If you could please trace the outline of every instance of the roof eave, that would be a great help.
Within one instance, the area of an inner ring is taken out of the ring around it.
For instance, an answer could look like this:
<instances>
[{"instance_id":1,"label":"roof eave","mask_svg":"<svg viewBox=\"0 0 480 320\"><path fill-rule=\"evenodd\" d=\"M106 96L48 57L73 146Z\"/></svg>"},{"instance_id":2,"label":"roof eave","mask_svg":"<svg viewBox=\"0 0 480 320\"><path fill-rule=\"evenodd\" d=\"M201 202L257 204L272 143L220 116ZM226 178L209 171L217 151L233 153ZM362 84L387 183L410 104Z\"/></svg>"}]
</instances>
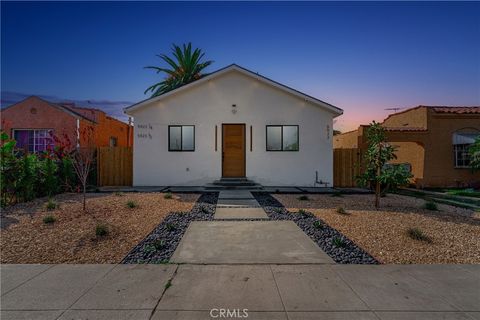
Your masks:
<instances>
[{"instance_id":1,"label":"roof eave","mask_svg":"<svg viewBox=\"0 0 480 320\"><path fill-rule=\"evenodd\" d=\"M265 77L251 71L235 64L232 64L223 68L213 72L198 80L185 85L168 92L159 96L143 100L133 105L123 109L126 114L133 115L132 112L141 108L153 102L159 101L177 93L182 90L185 90L194 86L199 85L211 79L231 70L236 70L251 77L255 78L260 81L266 82L271 85L298 97L302 98L306 101L319 106L333 113L336 117L343 114L343 110L330 104L301 92L297 90Z\"/></svg>"}]
</instances>

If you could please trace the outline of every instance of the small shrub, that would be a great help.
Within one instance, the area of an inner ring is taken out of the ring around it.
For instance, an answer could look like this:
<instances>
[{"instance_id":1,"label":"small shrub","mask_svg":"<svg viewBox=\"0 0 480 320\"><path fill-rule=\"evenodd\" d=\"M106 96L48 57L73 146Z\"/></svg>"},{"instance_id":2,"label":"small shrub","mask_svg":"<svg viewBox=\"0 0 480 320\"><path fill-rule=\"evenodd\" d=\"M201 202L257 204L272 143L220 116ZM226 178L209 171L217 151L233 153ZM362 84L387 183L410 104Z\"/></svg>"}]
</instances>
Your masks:
<instances>
[{"instance_id":1,"label":"small shrub","mask_svg":"<svg viewBox=\"0 0 480 320\"><path fill-rule=\"evenodd\" d=\"M324 228L323 224L319 221L318 220L313 223L313 227L316 229L322 229Z\"/></svg>"},{"instance_id":2,"label":"small shrub","mask_svg":"<svg viewBox=\"0 0 480 320\"><path fill-rule=\"evenodd\" d=\"M172 286L171 279L169 279L165 285L165 290L166 290Z\"/></svg>"},{"instance_id":3,"label":"small shrub","mask_svg":"<svg viewBox=\"0 0 480 320\"><path fill-rule=\"evenodd\" d=\"M56 220L56 218L52 215L48 215L43 218L43 222L46 224L53 224Z\"/></svg>"},{"instance_id":4,"label":"small shrub","mask_svg":"<svg viewBox=\"0 0 480 320\"><path fill-rule=\"evenodd\" d=\"M55 210L58 206L58 205L54 200L50 198L47 203L46 205L46 209L50 211L51 210Z\"/></svg>"},{"instance_id":5,"label":"small shrub","mask_svg":"<svg viewBox=\"0 0 480 320\"><path fill-rule=\"evenodd\" d=\"M123 192L118 192L118 191L113 194L116 196L124 196Z\"/></svg>"},{"instance_id":6,"label":"small shrub","mask_svg":"<svg viewBox=\"0 0 480 320\"><path fill-rule=\"evenodd\" d=\"M302 195L298 197L298 200L303 201L308 201L309 199L310 198L306 195Z\"/></svg>"},{"instance_id":7,"label":"small shrub","mask_svg":"<svg viewBox=\"0 0 480 320\"><path fill-rule=\"evenodd\" d=\"M436 203L432 201L429 201L425 203L424 206L425 209L433 211L437 211L438 209L438 207Z\"/></svg>"},{"instance_id":8,"label":"small shrub","mask_svg":"<svg viewBox=\"0 0 480 320\"><path fill-rule=\"evenodd\" d=\"M164 199L172 199L173 197L171 193L169 192L164 194Z\"/></svg>"},{"instance_id":9,"label":"small shrub","mask_svg":"<svg viewBox=\"0 0 480 320\"><path fill-rule=\"evenodd\" d=\"M302 215L307 215L307 211L303 210L305 209L300 209L299 208L298 213Z\"/></svg>"},{"instance_id":10,"label":"small shrub","mask_svg":"<svg viewBox=\"0 0 480 320\"><path fill-rule=\"evenodd\" d=\"M165 241L160 239L158 239L153 242L153 245L156 250L160 250L164 248L165 248Z\"/></svg>"},{"instance_id":11,"label":"small shrub","mask_svg":"<svg viewBox=\"0 0 480 320\"><path fill-rule=\"evenodd\" d=\"M336 210L336 212L339 214L346 215L349 213L342 207L338 207Z\"/></svg>"},{"instance_id":12,"label":"small shrub","mask_svg":"<svg viewBox=\"0 0 480 320\"><path fill-rule=\"evenodd\" d=\"M130 208L134 208L138 206L137 205L133 200L132 202L131 200L127 202L127 206Z\"/></svg>"},{"instance_id":13,"label":"small shrub","mask_svg":"<svg viewBox=\"0 0 480 320\"><path fill-rule=\"evenodd\" d=\"M407 231L408 236L413 239L415 240L424 241L429 243L432 242L431 238L424 233L421 229L417 228L409 228Z\"/></svg>"},{"instance_id":14,"label":"small shrub","mask_svg":"<svg viewBox=\"0 0 480 320\"><path fill-rule=\"evenodd\" d=\"M108 235L109 231L108 227L104 224L97 224L95 230L96 235L102 237Z\"/></svg>"},{"instance_id":15,"label":"small shrub","mask_svg":"<svg viewBox=\"0 0 480 320\"><path fill-rule=\"evenodd\" d=\"M209 213L209 211L207 207L203 206L201 206L200 209L202 213L207 214Z\"/></svg>"},{"instance_id":16,"label":"small shrub","mask_svg":"<svg viewBox=\"0 0 480 320\"><path fill-rule=\"evenodd\" d=\"M172 231L176 229L176 226L175 225L171 223L167 223L166 226L166 228L168 231Z\"/></svg>"},{"instance_id":17,"label":"small shrub","mask_svg":"<svg viewBox=\"0 0 480 320\"><path fill-rule=\"evenodd\" d=\"M335 237L332 239L332 243L335 247L339 248L343 248L346 247L346 243L345 240L340 237Z\"/></svg>"},{"instance_id":18,"label":"small shrub","mask_svg":"<svg viewBox=\"0 0 480 320\"><path fill-rule=\"evenodd\" d=\"M156 248L152 245L146 245L143 249L144 252L148 253L155 252L156 250Z\"/></svg>"}]
</instances>

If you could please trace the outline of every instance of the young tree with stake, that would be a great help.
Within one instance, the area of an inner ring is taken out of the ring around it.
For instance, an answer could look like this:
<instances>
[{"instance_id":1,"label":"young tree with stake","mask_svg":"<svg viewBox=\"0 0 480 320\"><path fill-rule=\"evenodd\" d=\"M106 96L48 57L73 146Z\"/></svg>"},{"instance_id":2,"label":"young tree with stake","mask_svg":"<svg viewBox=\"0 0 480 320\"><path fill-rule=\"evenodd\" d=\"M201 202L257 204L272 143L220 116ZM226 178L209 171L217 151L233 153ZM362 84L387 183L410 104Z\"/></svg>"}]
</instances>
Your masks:
<instances>
[{"instance_id":1,"label":"young tree with stake","mask_svg":"<svg viewBox=\"0 0 480 320\"><path fill-rule=\"evenodd\" d=\"M79 181L82 187L83 195L83 210L86 211L86 189L89 175L93 167L95 161L95 157L96 151L94 143L94 128L90 126L82 129L79 135L80 140L75 150L72 155L73 163L72 163Z\"/></svg>"},{"instance_id":2,"label":"young tree with stake","mask_svg":"<svg viewBox=\"0 0 480 320\"><path fill-rule=\"evenodd\" d=\"M368 146L364 155L365 163L365 170L357 179L360 186L367 187L375 191L375 206L378 210L379 205L379 201L381 194L402 185L408 184L409 180L412 176L410 172L406 170L404 166L385 166L392 160L397 158L395 154L396 148L388 143L385 130L380 123L373 121L367 130L366 134Z\"/></svg>"}]
</instances>

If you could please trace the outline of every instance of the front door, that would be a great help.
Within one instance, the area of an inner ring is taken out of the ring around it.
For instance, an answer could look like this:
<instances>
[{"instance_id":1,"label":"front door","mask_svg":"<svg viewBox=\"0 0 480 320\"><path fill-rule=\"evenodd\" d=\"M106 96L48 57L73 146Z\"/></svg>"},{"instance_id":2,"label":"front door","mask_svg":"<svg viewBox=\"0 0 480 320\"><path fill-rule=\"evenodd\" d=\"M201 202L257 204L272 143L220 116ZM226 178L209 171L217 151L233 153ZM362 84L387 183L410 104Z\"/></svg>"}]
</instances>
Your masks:
<instances>
[{"instance_id":1,"label":"front door","mask_svg":"<svg viewBox=\"0 0 480 320\"><path fill-rule=\"evenodd\" d=\"M222 127L222 177L245 177L245 124L223 124Z\"/></svg>"}]
</instances>

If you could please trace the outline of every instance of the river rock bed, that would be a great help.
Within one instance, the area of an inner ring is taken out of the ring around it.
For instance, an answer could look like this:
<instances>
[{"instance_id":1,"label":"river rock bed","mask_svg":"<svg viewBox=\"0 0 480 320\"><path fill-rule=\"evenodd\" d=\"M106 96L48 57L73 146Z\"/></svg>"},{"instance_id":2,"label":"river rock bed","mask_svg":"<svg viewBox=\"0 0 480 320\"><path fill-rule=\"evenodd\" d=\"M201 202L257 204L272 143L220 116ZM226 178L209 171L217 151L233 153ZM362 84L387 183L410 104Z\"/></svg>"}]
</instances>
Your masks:
<instances>
[{"instance_id":1,"label":"river rock bed","mask_svg":"<svg viewBox=\"0 0 480 320\"><path fill-rule=\"evenodd\" d=\"M204 193L198 199L191 211L187 212L173 212L166 216L164 220L146 237L128 253L121 263L128 264L155 263L167 263L171 257L188 227L191 221L206 221L213 220L218 197L218 193Z\"/></svg>"}]
</instances>

